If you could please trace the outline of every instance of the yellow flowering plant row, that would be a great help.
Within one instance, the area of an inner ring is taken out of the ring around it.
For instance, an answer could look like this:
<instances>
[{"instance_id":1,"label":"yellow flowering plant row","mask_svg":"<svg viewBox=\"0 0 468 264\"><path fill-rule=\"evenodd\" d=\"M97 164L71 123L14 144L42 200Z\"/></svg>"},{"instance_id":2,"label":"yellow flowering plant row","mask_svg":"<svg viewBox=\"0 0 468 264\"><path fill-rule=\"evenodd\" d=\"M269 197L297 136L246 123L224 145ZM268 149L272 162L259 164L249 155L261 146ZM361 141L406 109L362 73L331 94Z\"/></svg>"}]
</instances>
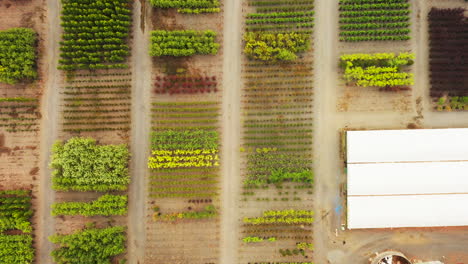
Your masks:
<instances>
[{"instance_id":1,"label":"yellow flowering plant row","mask_svg":"<svg viewBox=\"0 0 468 264\"><path fill-rule=\"evenodd\" d=\"M152 151L152 155L153 156L149 157L148 166L150 169L173 168L203 167L215 167L219 166L219 161L218 150L214 149L198 149L196 150L158 150Z\"/></svg>"},{"instance_id":2,"label":"yellow flowering plant row","mask_svg":"<svg viewBox=\"0 0 468 264\"><path fill-rule=\"evenodd\" d=\"M182 150L178 149L176 150L154 150L152 151L152 155L161 155L159 156L166 155L191 155L210 154L216 154L219 152L218 149L202 149L186 150Z\"/></svg>"},{"instance_id":3,"label":"yellow flowering plant row","mask_svg":"<svg viewBox=\"0 0 468 264\"><path fill-rule=\"evenodd\" d=\"M299 224L312 224L314 221L314 217L313 219L314 212L310 210L299 210L289 209L287 210L275 210L265 211L261 217L256 217L250 218L246 217L242 220L246 224L258 225L265 224L286 224L290 225Z\"/></svg>"}]
</instances>

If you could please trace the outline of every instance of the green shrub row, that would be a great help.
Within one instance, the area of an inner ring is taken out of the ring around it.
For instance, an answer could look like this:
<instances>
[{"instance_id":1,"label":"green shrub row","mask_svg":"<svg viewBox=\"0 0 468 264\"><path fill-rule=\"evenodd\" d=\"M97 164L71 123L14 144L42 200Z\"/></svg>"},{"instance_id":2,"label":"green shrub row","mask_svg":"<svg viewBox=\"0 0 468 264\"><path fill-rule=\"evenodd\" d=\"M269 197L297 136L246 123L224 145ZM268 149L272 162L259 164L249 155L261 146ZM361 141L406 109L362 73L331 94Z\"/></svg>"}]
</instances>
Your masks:
<instances>
[{"instance_id":1,"label":"green shrub row","mask_svg":"<svg viewBox=\"0 0 468 264\"><path fill-rule=\"evenodd\" d=\"M57 203L52 205L52 216L65 215L72 215L93 216L100 215L104 216L119 215L125 215L127 212L127 207L128 197L125 195L115 195L107 194L100 197L96 200L88 203L86 202L69 202Z\"/></svg>"},{"instance_id":2,"label":"green shrub row","mask_svg":"<svg viewBox=\"0 0 468 264\"><path fill-rule=\"evenodd\" d=\"M53 250L51 254L54 260L58 264L81 264L85 263L94 264L110 264L113 257L122 253L125 251L125 240L124 227L117 226L100 229L92 228L82 230L69 235L55 235L50 237L49 240L53 243L58 244L59 248Z\"/></svg>"},{"instance_id":3,"label":"green shrub row","mask_svg":"<svg viewBox=\"0 0 468 264\"><path fill-rule=\"evenodd\" d=\"M0 81L9 84L14 84L22 80L29 80L37 78L36 63L37 56L35 51L37 39L36 33L32 29L24 28L14 28L0 32Z\"/></svg>"},{"instance_id":4,"label":"green shrub row","mask_svg":"<svg viewBox=\"0 0 468 264\"><path fill-rule=\"evenodd\" d=\"M209 30L204 31L184 30L177 30L171 31L161 30L157 30L151 32L151 42L150 55L159 57L160 56L191 56L197 54L205 55L209 54L213 55L217 54L220 44L216 43L216 32Z\"/></svg>"}]
</instances>

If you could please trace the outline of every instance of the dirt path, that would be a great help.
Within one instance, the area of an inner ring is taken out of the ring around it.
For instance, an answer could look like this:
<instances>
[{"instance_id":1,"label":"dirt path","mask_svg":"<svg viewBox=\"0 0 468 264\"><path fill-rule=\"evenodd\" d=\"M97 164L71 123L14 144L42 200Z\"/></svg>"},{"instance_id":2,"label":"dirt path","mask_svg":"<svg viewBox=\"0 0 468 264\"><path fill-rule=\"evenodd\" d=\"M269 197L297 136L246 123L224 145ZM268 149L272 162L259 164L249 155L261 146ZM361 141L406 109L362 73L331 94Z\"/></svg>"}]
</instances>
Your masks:
<instances>
[{"instance_id":1,"label":"dirt path","mask_svg":"<svg viewBox=\"0 0 468 264\"><path fill-rule=\"evenodd\" d=\"M145 219L147 190L146 186L147 170L146 162L149 155L149 133L151 124L150 119L150 109L151 105L150 101L151 87L151 60L148 54L149 50L149 30L145 31L148 14L145 6L145 0L134 1L133 30L132 61L131 65L133 74L132 77L132 116L131 139L131 149L132 157L130 167L132 178L129 193L128 241L128 263L132 264L143 263L146 237L145 228Z\"/></svg>"},{"instance_id":2,"label":"dirt path","mask_svg":"<svg viewBox=\"0 0 468 264\"><path fill-rule=\"evenodd\" d=\"M330 219L322 216L328 215L333 208L336 198L328 194L331 192L335 193L338 184L334 175L338 175L336 169L338 153L337 149L338 137L336 130L336 102L337 72L335 60L338 55L337 21L338 15L337 1L317 1L315 8L316 19L314 40L315 39L314 75L315 79L314 94L314 135L315 139L314 144L314 169L316 177L316 188L314 194L314 200L316 216L316 221L314 229L314 246L315 248L314 263L328 263L325 261L328 245L329 224Z\"/></svg>"},{"instance_id":3,"label":"dirt path","mask_svg":"<svg viewBox=\"0 0 468 264\"><path fill-rule=\"evenodd\" d=\"M223 90L222 125L223 130L222 141L222 194L221 247L220 263L227 264L231 264L238 263L238 227L239 209L238 205L240 186L240 103L241 77L241 46L242 4L242 0L229 0L224 2L224 36Z\"/></svg>"},{"instance_id":4,"label":"dirt path","mask_svg":"<svg viewBox=\"0 0 468 264\"><path fill-rule=\"evenodd\" d=\"M40 161L39 192L38 196L39 205L37 213L39 221L38 222L37 254L36 258L38 263L52 263L51 252L54 246L49 242L48 237L54 234L55 228L55 219L51 216L50 211L51 206L55 198L55 192L52 191L51 185L51 171L49 165L50 150L52 145L57 138L59 127L59 103L60 71L57 69L59 56L60 26L60 14L61 6L60 1L54 0L47 0L47 29L45 38L45 56L46 70L47 74L45 88L42 100L41 112L43 115L41 127L41 152Z\"/></svg>"}]
</instances>

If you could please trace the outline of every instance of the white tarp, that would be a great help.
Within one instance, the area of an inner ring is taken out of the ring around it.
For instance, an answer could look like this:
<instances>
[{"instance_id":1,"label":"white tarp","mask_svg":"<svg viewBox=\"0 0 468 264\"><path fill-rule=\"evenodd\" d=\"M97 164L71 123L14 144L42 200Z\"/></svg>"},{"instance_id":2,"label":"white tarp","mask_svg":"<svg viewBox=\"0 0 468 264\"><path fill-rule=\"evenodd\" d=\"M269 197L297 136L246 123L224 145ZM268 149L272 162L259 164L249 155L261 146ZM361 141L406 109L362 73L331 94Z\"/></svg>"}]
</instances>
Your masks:
<instances>
[{"instance_id":1,"label":"white tarp","mask_svg":"<svg viewBox=\"0 0 468 264\"><path fill-rule=\"evenodd\" d=\"M347 189L348 195L348 228L382 228L405 227L456 226L468 225L468 209L465 209L468 202L468 129L425 129L423 130L391 130L369 131L347 131L347 137L348 185Z\"/></svg>"}]
</instances>

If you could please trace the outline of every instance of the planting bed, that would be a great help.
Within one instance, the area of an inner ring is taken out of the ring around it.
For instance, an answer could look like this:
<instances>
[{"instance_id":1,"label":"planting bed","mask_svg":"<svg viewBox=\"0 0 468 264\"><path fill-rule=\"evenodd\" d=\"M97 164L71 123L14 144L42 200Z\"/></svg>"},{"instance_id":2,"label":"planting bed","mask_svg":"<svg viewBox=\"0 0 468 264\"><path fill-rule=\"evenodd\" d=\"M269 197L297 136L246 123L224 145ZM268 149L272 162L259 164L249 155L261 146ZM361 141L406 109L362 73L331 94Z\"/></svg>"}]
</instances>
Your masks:
<instances>
[{"instance_id":1,"label":"planting bed","mask_svg":"<svg viewBox=\"0 0 468 264\"><path fill-rule=\"evenodd\" d=\"M246 31L244 52L247 56L243 64L242 114L241 155L242 192L240 215L243 219L240 229L239 263L312 263L312 228L313 216L311 199L314 178L312 167L312 99L313 95L312 66L312 32L314 16L314 1L291 1L287 2L267 1L248 1L246 20ZM261 46L257 47L254 39L260 40L273 47L274 53L259 53ZM270 41L273 37L280 41L284 38L290 38L300 45L277 45ZM303 214L296 210L307 210L307 225L290 219L297 217L303 219ZM258 208L271 211L262 211Z\"/></svg>"},{"instance_id":2,"label":"planting bed","mask_svg":"<svg viewBox=\"0 0 468 264\"><path fill-rule=\"evenodd\" d=\"M33 214L33 211L31 207L31 192L27 190L2 190L0 193L0 262L3 263L25 263L23 264L33 263L34 255L32 227L30 220Z\"/></svg>"},{"instance_id":3,"label":"planting bed","mask_svg":"<svg viewBox=\"0 0 468 264\"><path fill-rule=\"evenodd\" d=\"M153 28L151 54L154 58L151 115L150 152L148 158L149 174L147 184L148 191L146 233L145 263L152 264L174 263L193 264L210 264L219 263L220 251L220 219L221 211L219 199L220 191L220 148L221 136L220 132L221 98L220 88L222 81L222 4L217 1L187 1L173 2L154 0L152 12Z\"/></svg>"},{"instance_id":4,"label":"planting bed","mask_svg":"<svg viewBox=\"0 0 468 264\"><path fill-rule=\"evenodd\" d=\"M388 1L372 0L339 0L340 16L339 20L340 26L340 41L358 42L363 41L402 41L410 39L410 22L410 4L408 0L392 0Z\"/></svg>"},{"instance_id":5,"label":"planting bed","mask_svg":"<svg viewBox=\"0 0 468 264\"><path fill-rule=\"evenodd\" d=\"M200 1L186 0L181 1L161 0L150 0L151 5L155 7L162 8L177 8L177 12L182 13L192 14L209 13L213 13L220 12L220 7L219 9L220 4L219 0L204 0Z\"/></svg>"},{"instance_id":6,"label":"planting bed","mask_svg":"<svg viewBox=\"0 0 468 264\"><path fill-rule=\"evenodd\" d=\"M36 182L39 170L39 148L39 124L41 118L38 99L34 98L12 97L14 98L0 98L0 147L1 151L0 156L0 162L1 166L0 173L0 188L31 188L35 191L37 190L34 183Z\"/></svg>"},{"instance_id":7,"label":"planting bed","mask_svg":"<svg viewBox=\"0 0 468 264\"><path fill-rule=\"evenodd\" d=\"M64 86L63 93L63 131L67 134L72 135L97 136L105 142L110 143L126 142L130 128L131 72L128 70L109 70L109 71L85 72L81 71L68 80Z\"/></svg>"},{"instance_id":8,"label":"planting bed","mask_svg":"<svg viewBox=\"0 0 468 264\"><path fill-rule=\"evenodd\" d=\"M414 5L409 1L405 0L378 1L370 0L339 0L338 21L339 41L338 46L339 56L357 53L393 53L397 54L405 52L413 53L413 43L409 40L419 34L419 29L414 27L413 12ZM412 92L408 85L403 86L371 87L363 88L350 83L345 80L339 79L336 90L337 102L337 110L343 112L388 112L392 111L409 112L413 109L412 98Z\"/></svg>"},{"instance_id":9,"label":"planting bed","mask_svg":"<svg viewBox=\"0 0 468 264\"><path fill-rule=\"evenodd\" d=\"M382 91L399 91L410 90L410 86L414 84L414 76L412 73L408 73L406 68L414 63L415 54L401 53L397 55L392 53L380 53L378 54L350 54L342 55L341 58L340 64L344 71L343 78L347 81L346 85L354 85L360 87L377 87Z\"/></svg>"},{"instance_id":10,"label":"planting bed","mask_svg":"<svg viewBox=\"0 0 468 264\"><path fill-rule=\"evenodd\" d=\"M468 38L466 34L468 27L467 18L464 13L466 10L462 8L450 9L446 9L432 8L428 16L429 24L430 56L430 73L431 81L430 95L437 104L437 110L441 111L462 110L468 109L468 65L467 60L468 52L466 48L468 44Z\"/></svg>"},{"instance_id":11,"label":"planting bed","mask_svg":"<svg viewBox=\"0 0 468 264\"><path fill-rule=\"evenodd\" d=\"M190 257L190 263L216 263L218 250L215 246L218 240L219 182L219 117L220 105L215 102L154 102L152 109L151 155L148 161L148 166L151 170L149 186L150 205L148 209L152 218L150 242L156 253L148 252L147 257L151 257L151 263L159 263L166 259L172 259L176 261L189 261L185 258ZM188 249L185 245L196 241L192 239L199 241ZM174 235L168 236L169 229ZM182 250L182 255L178 254Z\"/></svg>"},{"instance_id":12,"label":"planting bed","mask_svg":"<svg viewBox=\"0 0 468 264\"><path fill-rule=\"evenodd\" d=\"M414 83L414 75L411 70L411 65L414 63L415 55L410 53L375 53L371 54L345 54L341 55L340 60L342 79L340 88L342 95L338 102L338 110L343 111L381 111L396 110L404 112L410 110L411 90Z\"/></svg>"}]
</instances>

